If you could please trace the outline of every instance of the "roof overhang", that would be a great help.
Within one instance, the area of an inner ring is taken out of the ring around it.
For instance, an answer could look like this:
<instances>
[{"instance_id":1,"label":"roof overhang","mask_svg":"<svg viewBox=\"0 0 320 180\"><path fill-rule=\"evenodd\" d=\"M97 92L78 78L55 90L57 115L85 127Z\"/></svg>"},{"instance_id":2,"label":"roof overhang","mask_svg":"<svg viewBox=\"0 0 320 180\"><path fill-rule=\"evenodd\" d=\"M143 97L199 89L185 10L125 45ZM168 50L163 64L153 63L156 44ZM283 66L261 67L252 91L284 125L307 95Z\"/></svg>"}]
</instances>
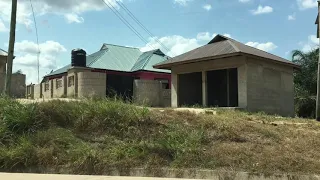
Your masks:
<instances>
[{"instance_id":1,"label":"roof overhang","mask_svg":"<svg viewBox=\"0 0 320 180\"><path fill-rule=\"evenodd\" d=\"M174 62L170 63L169 62L167 63L162 64L162 63L157 64L152 67L159 69L164 69L171 70L172 67L175 66L179 65L192 63L204 61L212 60L216 59L225 58L236 56L238 56L242 54L238 52L234 53L226 54L223 55L207 57L203 58L187 60L187 61Z\"/></svg>"},{"instance_id":2,"label":"roof overhang","mask_svg":"<svg viewBox=\"0 0 320 180\"><path fill-rule=\"evenodd\" d=\"M254 55L241 52L235 52L237 53L233 53L222 55L209 57L196 59L187 60L187 61L176 62L161 64L157 64L153 66L154 68L172 70L170 69L174 66L185 64L194 63L204 61L213 60L218 59L231 57L244 55L243 56L258 58L260 60L268 60L274 63L275 63L292 67L295 69L301 69L300 65L294 63L289 61L290 62L284 62L266 58Z\"/></svg>"},{"instance_id":3,"label":"roof overhang","mask_svg":"<svg viewBox=\"0 0 320 180\"><path fill-rule=\"evenodd\" d=\"M254 55L245 53L240 53L243 55L249 57L253 57L260 60L264 60L270 62L272 62L277 64L286 65L284 66L289 66L295 69L301 69L301 66L295 63L289 61L287 62L278 61L273 59L270 59Z\"/></svg>"}]
</instances>

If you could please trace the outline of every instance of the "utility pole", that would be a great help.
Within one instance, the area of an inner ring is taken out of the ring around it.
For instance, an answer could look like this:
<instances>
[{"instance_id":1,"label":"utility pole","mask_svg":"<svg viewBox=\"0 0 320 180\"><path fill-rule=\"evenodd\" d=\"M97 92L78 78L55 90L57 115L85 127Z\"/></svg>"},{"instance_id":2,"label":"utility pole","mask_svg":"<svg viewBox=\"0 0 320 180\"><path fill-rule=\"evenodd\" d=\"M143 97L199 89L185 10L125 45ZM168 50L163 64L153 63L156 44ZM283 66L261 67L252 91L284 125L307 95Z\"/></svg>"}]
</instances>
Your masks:
<instances>
[{"instance_id":1,"label":"utility pole","mask_svg":"<svg viewBox=\"0 0 320 180\"><path fill-rule=\"evenodd\" d=\"M10 27L10 34L8 51L7 62L7 66L5 82L4 93L5 95L10 96L11 82L12 73L12 69L14 54L15 35L16 27L16 22L17 4L17 0L12 0L11 18Z\"/></svg>"},{"instance_id":2,"label":"utility pole","mask_svg":"<svg viewBox=\"0 0 320 180\"><path fill-rule=\"evenodd\" d=\"M320 41L319 41L319 45L318 45L319 51L318 64L317 81L317 89L316 106L316 120L319 121L320 121L320 50L319 46L320 45ZM317 26L317 37L318 39L320 35L319 31L320 33L320 16L319 18L320 12L320 1L318 0L318 13L316 22Z\"/></svg>"}]
</instances>

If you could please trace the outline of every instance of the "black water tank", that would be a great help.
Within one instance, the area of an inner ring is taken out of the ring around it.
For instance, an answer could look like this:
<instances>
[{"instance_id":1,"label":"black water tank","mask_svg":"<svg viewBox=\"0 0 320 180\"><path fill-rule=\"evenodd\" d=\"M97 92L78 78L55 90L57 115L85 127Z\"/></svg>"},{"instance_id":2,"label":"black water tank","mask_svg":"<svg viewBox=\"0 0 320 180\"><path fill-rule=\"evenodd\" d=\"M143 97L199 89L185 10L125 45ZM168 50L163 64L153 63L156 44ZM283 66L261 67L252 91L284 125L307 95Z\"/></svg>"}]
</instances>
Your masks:
<instances>
[{"instance_id":1,"label":"black water tank","mask_svg":"<svg viewBox=\"0 0 320 180\"><path fill-rule=\"evenodd\" d=\"M73 49L71 53L71 66L84 67L86 67L86 52L82 49Z\"/></svg>"}]
</instances>

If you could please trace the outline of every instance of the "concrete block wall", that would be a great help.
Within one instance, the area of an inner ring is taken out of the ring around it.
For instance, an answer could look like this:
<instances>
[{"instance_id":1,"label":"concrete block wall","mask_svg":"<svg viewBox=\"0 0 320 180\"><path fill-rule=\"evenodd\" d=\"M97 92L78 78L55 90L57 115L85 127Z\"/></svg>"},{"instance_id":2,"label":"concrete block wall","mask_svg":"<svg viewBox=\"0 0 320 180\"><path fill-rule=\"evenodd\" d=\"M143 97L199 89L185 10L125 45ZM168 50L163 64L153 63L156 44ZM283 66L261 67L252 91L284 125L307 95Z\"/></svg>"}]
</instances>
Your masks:
<instances>
[{"instance_id":1,"label":"concrete block wall","mask_svg":"<svg viewBox=\"0 0 320 180\"><path fill-rule=\"evenodd\" d=\"M160 106L163 107L170 107L171 105L171 89L162 89L160 93L161 93Z\"/></svg>"},{"instance_id":2,"label":"concrete block wall","mask_svg":"<svg viewBox=\"0 0 320 180\"><path fill-rule=\"evenodd\" d=\"M163 89L161 84L159 81L151 80L136 80L134 81L133 90L133 98L135 103L149 106L158 107L169 107L171 103L171 90L169 89Z\"/></svg>"},{"instance_id":3,"label":"concrete block wall","mask_svg":"<svg viewBox=\"0 0 320 180\"><path fill-rule=\"evenodd\" d=\"M239 83L238 94L239 94L238 99L239 107L243 108L247 108L247 100L246 93L247 95L246 74L246 58L243 56L236 56L232 57L220 59L217 59L199 62L186 64L181 65L172 67L171 74L171 107L179 107L179 101L178 97L179 87L178 88L179 80L178 75L181 74L191 73L198 72L202 72L202 84L203 90L202 95L203 107L207 104L205 100L207 98L206 91L206 86L203 82L208 82L204 78L205 72L207 71L223 69L234 68L238 68L238 77L243 77L242 79L238 78L238 85Z\"/></svg>"},{"instance_id":4,"label":"concrete block wall","mask_svg":"<svg viewBox=\"0 0 320 180\"><path fill-rule=\"evenodd\" d=\"M250 111L263 111L267 113L280 115L285 116L294 116L294 96L293 73L293 68L285 66L257 61L253 59L248 59L247 64L247 109Z\"/></svg>"},{"instance_id":5,"label":"concrete block wall","mask_svg":"<svg viewBox=\"0 0 320 180\"><path fill-rule=\"evenodd\" d=\"M33 94L35 100L36 99L42 98L42 84L37 84L35 85L34 86L34 96Z\"/></svg>"},{"instance_id":6,"label":"concrete block wall","mask_svg":"<svg viewBox=\"0 0 320 180\"><path fill-rule=\"evenodd\" d=\"M42 83L42 92L43 98L48 99L53 97L53 80L49 80L49 81ZM49 88L50 89L46 89L45 87L48 82Z\"/></svg>"},{"instance_id":7,"label":"concrete block wall","mask_svg":"<svg viewBox=\"0 0 320 180\"><path fill-rule=\"evenodd\" d=\"M5 73L6 69L6 66L7 56L1 56L0 54L0 73Z\"/></svg>"},{"instance_id":8,"label":"concrete block wall","mask_svg":"<svg viewBox=\"0 0 320 180\"><path fill-rule=\"evenodd\" d=\"M59 98L66 97L67 93L67 76L62 76L62 78L54 79L53 82L53 98ZM61 87L58 87L58 82L60 81L61 83Z\"/></svg>"},{"instance_id":9,"label":"concrete block wall","mask_svg":"<svg viewBox=\"0 0 320 180\"><path fill-rule=\"evenodd\" d=\"M32 84L29 84L31 85L27 85L26 88L26 98L29 99L34 99L34 86L36 85Z\"/></svg>"},{"instance_id":10,"label":"concrete block wall","mask_svg":"<svg viewBox=\"0 0 320 180\"><path fill-rule=\"evenodd\" d=\"M77 86L78 88L77 73L75 72L69 72L67 76L67 97L78 97L78 91ZM70 85L71 77L73 80L71 81L73 81L72 85L71 83Z\"/></svg>"},{"instance_id":11,"label":"concrete block wall","mask_svg":"<svg viewBox=\"0 0 320 180\"><path fill-rule=\"evenodd\" d=\"M97 72L86 71L84 72L79 72L77 73L78 81L78 97L105 97L106 95L106 79L107 75L105 73Z\"/></svg>"},{"instance_id":12,"label":"concrete block wall","mask_svg":"<svg viewBox=\"0 0 320 180\"><path fill-rule=\"evenodd\" d=\"M25 97L26 87L26 75L22 74L12 74L11 85L11 94L12 96L17 98L21 98Z\"/></svg>"},{"instance_id":13,"label":"concrete block wall","mask_svg":"<svg viewBox=\"0 0 320 180\"><path fill-rule=\"evenodd\" d=\"M26 80L26 76L23 74L12 74L11 87L11 96L15 97L16 98L21 98L25 97L26 89L26 83L25 85ZM4 88L5 78L6 74L4 73L0 73L0 92L2 92Z\"/></svg>"}]
</instances>

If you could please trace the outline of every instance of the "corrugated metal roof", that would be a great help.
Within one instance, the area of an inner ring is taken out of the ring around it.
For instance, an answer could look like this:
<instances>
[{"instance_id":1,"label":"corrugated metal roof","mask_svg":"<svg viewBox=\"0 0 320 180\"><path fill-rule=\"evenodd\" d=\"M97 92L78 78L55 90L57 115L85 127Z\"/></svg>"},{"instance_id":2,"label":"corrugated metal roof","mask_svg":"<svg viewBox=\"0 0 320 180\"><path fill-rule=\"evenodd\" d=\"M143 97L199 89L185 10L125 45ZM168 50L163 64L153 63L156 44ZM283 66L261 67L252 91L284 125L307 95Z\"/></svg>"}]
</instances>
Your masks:
<instances>
[{"instance_id":1,"label":"corrugated metal roof","mask_svg":"<svg viewBox=\"0 0 320 180\"><path fill-rule=\"evenodd\" d=\"M159 72L163 72L170 73L170 71L166 70L162 70L153 68L153 65L161 62L167 60L167 56L166 56L159 50L155 50L146 52L142 52L137 48L128 47L109 44L104 44L99 51L88 56L87 57L87 67L99 69L104 69L118 71L130 72L143 70ZM72 65L67 65L45 76L50 76L65 73Z\"/></svg>"},{"instance_id":2,"label":"corrugated metal roof","mask_svg":"<svg viewBox=\"0 0 320 180\"><path fill-rule=\"evenodd\" d=\"M221 35L216 35L208 44L195 49L181 55L175 57L166 61L154 65L154 67L159 68L169 69L173 65L171 64L187 62L194 60L197 60L205 58L215 57L225 55L231 55L235 53L243 53L256 56L280 62L285 63L292 66L298 67L298 65L294 63L283 58L277 56L255 48L248 46L239 42L235 40Z\"/></svg>"},{"instance_id":3,"label":"corrugated metal roof","mask_svg":"<svg viewBox=\"0 0 320 180\"><path fill-rule=\"evenodd\" d=\"M7 56L9 54L7 52L0 48L0 55L3 56Z\"/></svg>"}]
</instances>

